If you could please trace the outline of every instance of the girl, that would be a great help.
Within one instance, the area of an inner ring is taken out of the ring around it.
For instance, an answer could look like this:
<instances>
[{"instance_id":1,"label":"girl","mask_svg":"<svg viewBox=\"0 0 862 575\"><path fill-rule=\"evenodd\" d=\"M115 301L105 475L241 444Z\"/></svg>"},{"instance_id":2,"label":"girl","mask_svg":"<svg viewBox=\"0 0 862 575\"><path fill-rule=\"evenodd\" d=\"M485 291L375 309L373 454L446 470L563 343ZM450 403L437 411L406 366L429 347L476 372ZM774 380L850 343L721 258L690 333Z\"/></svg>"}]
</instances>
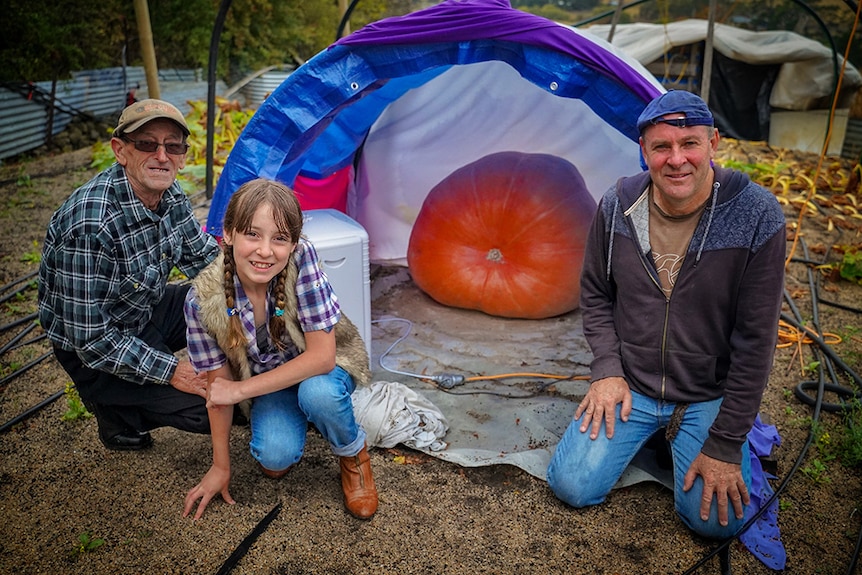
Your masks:
<instances>
[{"instance_id":1,"label":"girl","mask_svg":"<svg viewBox=\"0 0 862 575\"><path fill-rule=\"evenodd\" d=\"M355 326L341 312L335 295L320 267L314 246L301 234L303 220L299 202L291 189L275 181L256 179L241 186L229 201L224 220L223 253L194 280L185 303L189 357L194 369L207 375L207 402L213 446L213 464L201 481L185 495L184 517L200 499L194 519L200 518L209 502L218 492L229 505L235 502L227 491L230 477L229 436L235 405L250 403L251 453L266 476L280 478L303 456L308 423L312 422L340 458L341 479L346 509L355 517L368 520L377 511L378 499L365 442L366 432L355 421L351 399L355 385L366 385L370 378L368 354Z\"/></svg>"}]
</instances>

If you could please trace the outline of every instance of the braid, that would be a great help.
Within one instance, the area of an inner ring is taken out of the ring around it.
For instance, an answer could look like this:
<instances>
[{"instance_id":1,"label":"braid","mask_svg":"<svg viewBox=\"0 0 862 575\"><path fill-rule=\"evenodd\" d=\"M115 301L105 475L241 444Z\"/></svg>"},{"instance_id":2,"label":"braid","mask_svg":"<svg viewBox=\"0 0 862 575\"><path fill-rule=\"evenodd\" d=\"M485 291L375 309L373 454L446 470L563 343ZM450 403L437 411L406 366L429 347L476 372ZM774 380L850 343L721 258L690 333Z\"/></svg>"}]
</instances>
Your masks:
<instances>
[{"instance_id":1,"label":"braid","mask_svg":"<svg viewBox=\"0 0 862 575\"><path fill-rule=\"evenodd\" d=\"M235 310L235 301L236 295L234 281L234 273L233 251L231 246L225 244L223 249L224 255L224 275L223 279L226 302L228 310ZM229 332L227 340L231 349L245 344L241 322L238 313L232 313L228 312L230 316L229 321Z\"/></svg>"},{"instance_id":2,"label":"braid","mask_svg":"<svg viewBox=\"0 0 862 575\"><path fill-rule=\"evenodd\" d=\"M281 272L278 277L275 288L275 309L270 321L270 334L273 341L279 349L283 349L282 337L285 332L285 320L284 313L286 302L285 284L289 266L289 263Z\"/></svg>"},{"instance_id":3,"label":"braid","mask_svg":"<svg viewBox=\"0 0 862 575\"><path fill-rule=\"evenodd\" d=\"M301 239L303 219L301 206L294 192L287 186L279 182L262 178L258 178L242 184L232 196L226 209L222 226L225 234L231 234L248 231L251 227L257 209L263 205L268 205L279 231L288 233L291 240L295 243ZM235 308L236 295L234 285L235 269L236 265L233 259L232 247L224 244L224 288L230 325L228 339L231 349L245 344L241 321ZM269 332L276 346L283 348L282 339L286 331L284 314L286 303L285 288L289 265L279 275L276 283L275 308L273 316L269 321Z\"/></svg>"}]
</instances>

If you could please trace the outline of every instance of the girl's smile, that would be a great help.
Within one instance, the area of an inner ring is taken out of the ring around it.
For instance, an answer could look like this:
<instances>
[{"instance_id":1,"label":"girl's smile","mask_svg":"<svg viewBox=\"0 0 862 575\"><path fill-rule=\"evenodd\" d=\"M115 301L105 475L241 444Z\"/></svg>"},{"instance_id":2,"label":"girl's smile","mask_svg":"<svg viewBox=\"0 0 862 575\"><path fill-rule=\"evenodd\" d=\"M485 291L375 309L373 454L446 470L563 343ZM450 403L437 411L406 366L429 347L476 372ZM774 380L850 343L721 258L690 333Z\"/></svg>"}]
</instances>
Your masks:
<instances>
[{"instance_id":1,"label":"girl's smile","mask_svg":"<svg viewBox=\"0 0 862 575\"><path fill-rule=\"evenodd\" d=\"M273 216L271 206L263 203L255 212L248 230L230 230L225 237L225 242L232 246L237 275L246 291L255 291L255 287L265 290L271 280L284 270L296 245L287 231L279 229Z\"/></svg>"}]
</instances>

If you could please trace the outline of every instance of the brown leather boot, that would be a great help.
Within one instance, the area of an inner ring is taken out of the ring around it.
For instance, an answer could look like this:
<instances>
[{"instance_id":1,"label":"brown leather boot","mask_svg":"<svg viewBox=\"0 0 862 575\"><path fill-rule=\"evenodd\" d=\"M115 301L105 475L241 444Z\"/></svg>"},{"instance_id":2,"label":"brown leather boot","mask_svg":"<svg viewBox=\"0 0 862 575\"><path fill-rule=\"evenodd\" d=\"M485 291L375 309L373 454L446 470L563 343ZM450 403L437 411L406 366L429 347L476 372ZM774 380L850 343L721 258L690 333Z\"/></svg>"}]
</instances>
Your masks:
<instances>
[{"instance_id":1,"label":"brown leather boot","mask_svg":"<svg viewBox=\"0 0 862 575\"><path fill-rule=\"evenodd\" d=\"M259 461L257 466L262 470L263 474L270 478L275 479L279 479L283 477L291 470L293 466L290 466L284 470L276 471L265 468Z\"/></svg>"},{"instance_id":2,"label":"brown leather boot","mask_svg":"<svg viewBox=\"0 0 862 575\"><path fill-rule=\"evenodd\" d=\"M361 519L370 519L376 512L378 505L378 494L373 480L369 454L365 446L356 456L340 457L341 479L346 509L355 517Z\"/></svg>"}]
</instances>

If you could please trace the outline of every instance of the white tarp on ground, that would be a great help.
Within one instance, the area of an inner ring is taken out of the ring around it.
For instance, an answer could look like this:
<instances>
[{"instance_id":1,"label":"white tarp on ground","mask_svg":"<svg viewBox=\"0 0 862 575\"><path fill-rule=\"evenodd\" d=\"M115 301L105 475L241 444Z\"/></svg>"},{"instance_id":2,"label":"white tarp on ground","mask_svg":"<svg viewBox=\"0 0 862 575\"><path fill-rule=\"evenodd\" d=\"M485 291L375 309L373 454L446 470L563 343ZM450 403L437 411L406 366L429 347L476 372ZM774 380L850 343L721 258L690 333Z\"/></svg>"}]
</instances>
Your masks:
<instances>
[{"instance_id":1,"label":"white tarp on ground","mask_svg":"<svg viewBox=\"0 0 862 575\"><path fill-rule=\"evenodd\" d=\"M446 448L428 441L416 444L422 429L407 430L399 421L392 421L387 427L412 439L402 443L439 459L467 467L507 464L516 466L543 480L553 453L589 385L583 380L558 381L527 377L465 382L448 392L418 377L446 373L474 377L528 372L561 376L586 375L592 357L582 332L580 314L577 310L558 317L542 320L507 319L440 305L422 293L412 282L406 268L393 266L372 281L372 366L374 383L399 381L423 398L415 411L428 413L438 408L442 418L428 418L436 433L439 419L445 419L445 435L439 436ZM672 476L656 464L655 453L645 449L625 473L618 486L645 481L655 481L672 486ZM376 421L368 430L373 445L384 417L363 406L356 415L361 422ZM407 418L419 422L416 413L405 413L400 397L391 419Z\"/></svg>"},{"instance_id":2,"label":"white tarp on ground","mask_svg":"<svg viewBox=\"0 0 862 575\"><path fill-rule=\"evenodd\" d=\"M790 110L809 110L818 100L831 95L834 83L834 68L832 51L821 43L790 31L769 31L755 32L717 23L714 28L713 45L716 51L729 58L753 65L782 64L769 101L772 107ZM690 19L666 24L641 23L616 25L612 44L646 66L659 59L672 48L705 41L707 37L708 20ZM842 99L849 98L862 84L862 76L852 64L848 63L842 83ZM593 25L584 30L606 40L610 31L611 25ZM839 73L844 58L838 53ZM838 107L849 107L847 100Z\"/></svg>"}]
</instances>

